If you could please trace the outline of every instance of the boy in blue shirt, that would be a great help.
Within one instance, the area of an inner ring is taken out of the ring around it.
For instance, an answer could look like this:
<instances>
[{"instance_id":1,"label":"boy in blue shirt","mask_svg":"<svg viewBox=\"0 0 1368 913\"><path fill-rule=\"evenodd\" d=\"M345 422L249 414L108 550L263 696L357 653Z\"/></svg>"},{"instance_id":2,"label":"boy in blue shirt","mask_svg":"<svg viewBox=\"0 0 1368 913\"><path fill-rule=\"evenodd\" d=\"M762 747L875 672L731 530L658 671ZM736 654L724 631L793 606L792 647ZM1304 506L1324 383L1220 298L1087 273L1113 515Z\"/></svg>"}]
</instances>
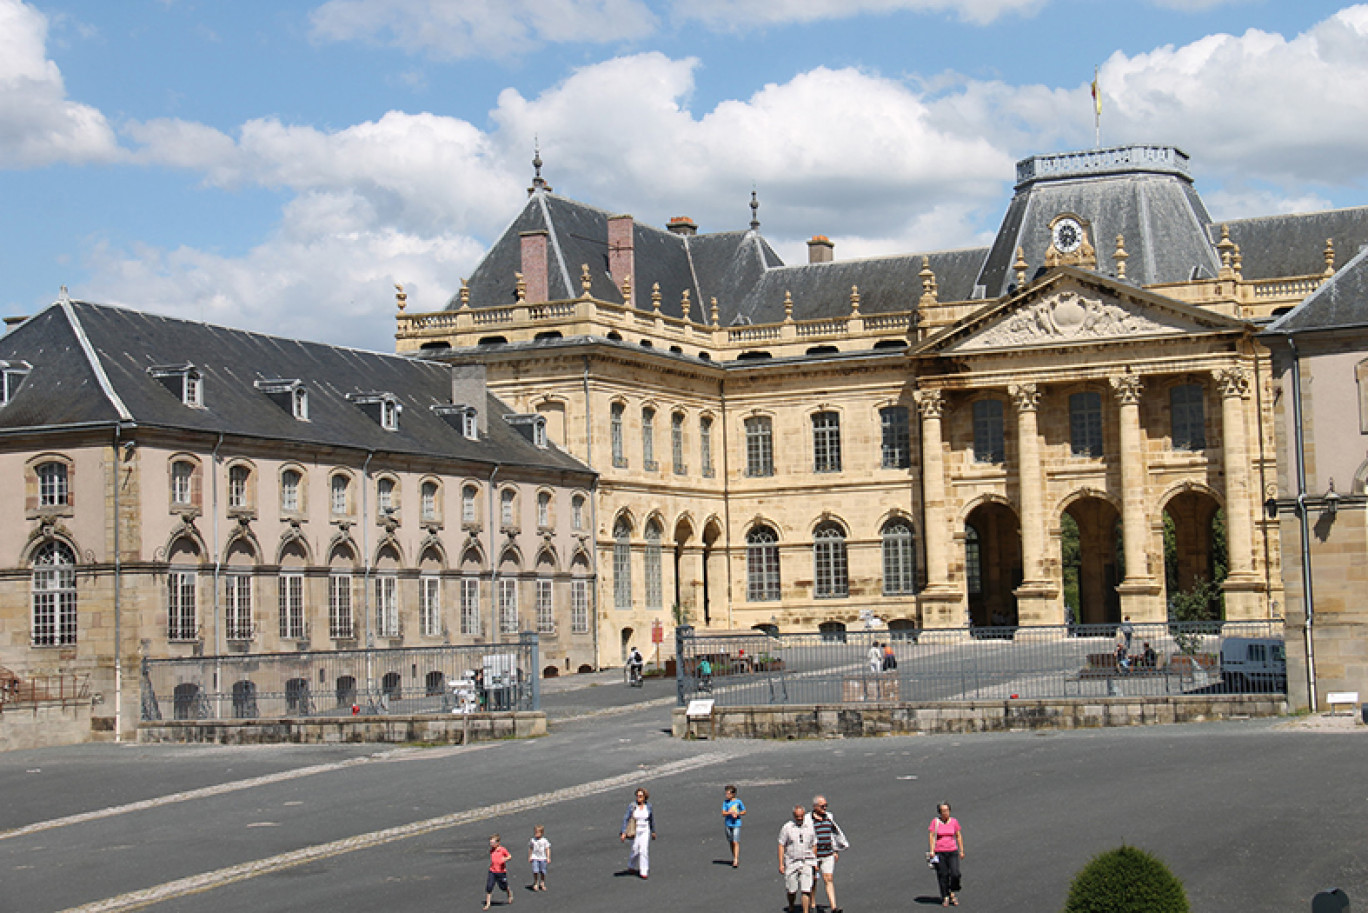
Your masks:
<instances>
[{"instance_id":1,"label":"boy in blue shirt","mask_svg":"<svg viewBox=\"0 0 1368 913\"><path fill-rule=\"evenodd\" d=\"M742 822L741 818L745 815L746 811L744 804L737 796L737 786L728 784L725 788L725 796L722 808L722 815L724 819L726 838L731 849L732 857L732 867L736 869L739 865L739 843Z\"/></svg>"}]
</instances>

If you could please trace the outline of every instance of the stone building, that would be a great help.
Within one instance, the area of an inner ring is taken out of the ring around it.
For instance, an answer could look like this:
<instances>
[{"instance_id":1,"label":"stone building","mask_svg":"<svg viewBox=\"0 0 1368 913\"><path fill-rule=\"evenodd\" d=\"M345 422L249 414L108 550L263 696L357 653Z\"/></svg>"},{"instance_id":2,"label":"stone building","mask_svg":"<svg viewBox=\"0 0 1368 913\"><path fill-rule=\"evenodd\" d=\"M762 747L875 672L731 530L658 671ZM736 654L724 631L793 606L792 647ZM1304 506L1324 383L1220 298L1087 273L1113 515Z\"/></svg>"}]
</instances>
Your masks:
<instances>
[{"instance_id":1,"label":"stone building","mask_svg":"<svg viewBox=\"0 0 1368 913\"><path fill-rule=\"evenodd\" d=\"M697 626L831 632L878 617L897 635L917 628L1165 620L1174 590L1215 581L1222 595L1210 608L1232 619L1281 616L1280 528L1260 507L1276 477L1269 357L1254 335L1271 317L1296 305L1334 273L1336 252L1368 242L1368 211L1361 209L1213 223L1195 189L1184 152L1168 146L1133 146L1023 159L999 232L989 247L841 261L828 237L812 237L808 264L785 265L762 236L754 194L749 230L703 233L685 216L660 229L555 194L537 171L525 205L444 311L397 314L398 351L487 368L491 389L523 411L545 416L552 438L600 474L593 529L600 565L601 662L611 662L648 628L686 615Z\"/></svg>"},{"instance_id":2,"label":"stone building","mask_svg":"<svg viewBox=\"0 0 1368 913\"><path fill-rule=\"evenodd\" d=\"M1259 338L1271 350L1277 418L1278 485L1266 502L1269 514L1280 517L1286 602L1289 699L1293 707L1325 708L1327 692L1352 691L1368 696L1368 649L1363 632L1368 628L1368 608L1361 589L1368 580L1368 514L1364 511L1368 479L1368 251L1362 251L1296 308L1274 321Z\"/></svg>"},{"instance_id":3,"label":"stone building","mask_svg":"<svg viewBox=\"0 0 1368 913\"><path fill-rule=\"evenodd\" d=\"M486 391L483 369L295 341L69 300L65 297L0 338L0 471L14 482L0 505L0 667L20 680L55 673L85 676L101 697L92 726L130 731L138 719L138 658L495 642L525 630L540 631L542 664L570 671L595 664L594 556L589 534L595 476L547 439L541 416L518 415Z\"/></svg>"}]
</instances>

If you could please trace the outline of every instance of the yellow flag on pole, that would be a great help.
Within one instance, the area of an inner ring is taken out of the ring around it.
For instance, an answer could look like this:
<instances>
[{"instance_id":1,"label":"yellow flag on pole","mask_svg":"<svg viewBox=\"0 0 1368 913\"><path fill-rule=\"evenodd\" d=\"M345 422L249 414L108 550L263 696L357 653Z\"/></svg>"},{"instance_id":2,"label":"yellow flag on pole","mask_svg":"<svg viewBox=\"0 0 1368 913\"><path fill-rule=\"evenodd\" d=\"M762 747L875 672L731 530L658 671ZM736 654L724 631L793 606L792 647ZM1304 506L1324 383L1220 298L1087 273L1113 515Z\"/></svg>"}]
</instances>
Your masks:
<instances>
[{"instance_id":1,"label":"yellow flag on pole","mask_svg":"<svg viewBox=\"0 0 1368 913\"><path fill-rule=\"evenodd\" d=\"M1098 70L1095 66L1094 78L1091 84L1091 92L1095 110L1095 115L1100 117L1102 110L1102 102L1099 89L1098 78Z\"/></svg>"}]
</instances>

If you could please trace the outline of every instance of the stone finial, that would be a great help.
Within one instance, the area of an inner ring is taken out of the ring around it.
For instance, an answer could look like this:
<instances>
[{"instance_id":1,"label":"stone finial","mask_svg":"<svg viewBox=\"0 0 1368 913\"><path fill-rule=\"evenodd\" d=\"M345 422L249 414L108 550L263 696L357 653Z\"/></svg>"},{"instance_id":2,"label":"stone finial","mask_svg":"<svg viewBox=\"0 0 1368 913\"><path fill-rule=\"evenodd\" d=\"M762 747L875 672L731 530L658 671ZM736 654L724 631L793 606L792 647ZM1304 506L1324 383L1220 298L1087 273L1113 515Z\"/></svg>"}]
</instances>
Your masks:
<instances>
[{"instance_id":1,"label":"stone finial","mask_svg":"<svg viewBox=\"0 0 1368 913\"><path fill-rule=\"evenodd\" d=\"M652 308L653 312L659 313L661 304L662 296L659 282L655 282L653 285L651 296Z\"/></svg>"},{"instance_id":2,"label":"stone finial","mask_svg":"<svg viewBox=\"0 0 1368 913\"><path fill-rule=\"evenodd\" d=\"M632 275L628 274L623 279L621 285L621 291L623 295L624 301L630 305L633 301L632 291L633 285ZM658 288L658 283L656 287Z\"/></svg>"},{"instance_id":3,"label":"stone finial","mask_svg":"<svg viewBox=\"0 0 1368 913\"><path fill-rule=\"evenodd\" d=\"M1232 254L1232 270L1235 279L1242 280L1242 252L1239 245L1235 244Z\"/></svg>"},{"instance_id":4,"label":"stone finial","mask_svg":"<svg viewBox=\"0 0 1368 913\"><path fill-rule=\"evenodd\" d=\"M403 285L399 283L395 283L396 295L396 302L398 311L402 312L405 310L408 296L404 289Z\"/></svg>"},{"instance_id":5,"label":"stone finial","mask_svg":"<svg viewBox=\"0 0 1368 913\"><path fill-rule=\"evenodd\" d=\"M860 317L860 309L861 299L858 287L857 285L852 285L850 295L851 317Z\"/></svg>"},{"instance_id":6,"label":"stone finial","mask_svg":"<svg viewBox=\"0 0 1368 913\"><path fill-rule=\"evenodd\" d=\"M1113 256L1116 266L1116 274L1117 278L1122 280L1126 279L1126 265L1129 255L1125 249L1124 242L1124 234L1117 233L1115 244L1115 250Z\"/></svg>"},{"instance_id":7,"label":"stone finial","mask_svg":"<svg viewBox=\"0 0 1368 913\"><path fill-rule=\"evenodd\" d=\"M756 231L760 228L760 223L758 219L758 214L759 204L756 191L752 190L751 199L749 205L752 213L752 217L750 223L750 227L751 231Z\"/></svg>"},{"instance_id":8,"label":"stone finial","mask_svg":"<svg viewBox=\"0 0 1368 913\"><path fill-rule=\"evenodd\" d=\"M681 302L681 307L682 317L685 321L689 321L691 312L691 293L689 289L684 289L682 293Z\"/></svg>"},{"instance_id":9,"label":"stone finial","mask_svg":"<svg viewBox=\"0 0 1368 913\"><path fill-rule=\"evenodd\" d=\"M930 266L929 257L924 256L922 268L919 273L922 284L922 292L919 302L920 306L936 305L937 301L938 289L936 277Z\"/></svg>"},{"instance_id":10,"label":"stone finial","mask_svg":"<svg viewBox=\"0 0 1368 913\"><path fill-rule=\"evenodd\" d=\"M581 264L580 282L582 293L582 297L590 297L592 283L592 279L590 269L587 264Z\"/></svg>"},{"instance_id":11,"label":"stone finial","mask_svg":"<svg viewBox=\"0 0 1368 913\"><path fill-rule=\"evenodd\" d=\"M1222 225L1221 232L1221 238L1215 247L1220 254L1221 266L1219 273L1219 278L1224 279L1234 278L1233 261L1234 242L1230 239L1228 225Z\"/></svg>"},{"instance_id":12,"label":"stone finial","mask_svg":"<svg viewBox=\"0 0 1368 913\"><path fill-rule=\"evenodd\" d=\"M710 322L712 326L717 327L719 324L719 309L718 300L714 295L710 300Z\"/></svg>"},{"instance_id":13,"label":"stone finial","mask_svg":"<svg viewBox=\"0 0 1368 913\"><path fill-rule=\"evenodd\" d=\"M784 312L784 323L793 323L793 302L791 292L786 290L783 304Z\"/></svg>"},{"instance_id":14,"label":"stone finial","mask_svg":"<svg viewBox=\"0 0 1368 913\"><path fill-rule=\"evenodd\" d=\"M519 272L515 272L515 294L517 302L522 302L526 300L527 284L523 273Z\"/></svg>"},{"instance_id":15,"label":"stone finial","mask_svg":"<svg viewBox=\"0 0 1368 913\"><path fill-rule=\"evenodd\" d=\"M1331 276L1335 273L1335 247L1333 238L1327 238L1324 253L1325 266L1324 275Z\"/></svg>"},{"instance_id":16,"label":"stone finial","mask_svg":"<svg viewBox=\"0 0 1368 913\"><path fill-rule=\"evenodd\" d=\"M1026 285L1026 277L1029 266L1024 255L1024 247L1018 246L1016 253L1016 258L1012 268L1015 270L1018 290Z\"/></svg>"},{"instance_id":17,"label":"stone finial","mask_svg":"<svg viewBox=\"0 0 1368 913\"><path fill-rule=\"evenodd\" d=\"M463 278L459 281L461 286L459 292L460 309L469 309L470 305L470 291L467 278Z\"/></svg>"}]
</instances>

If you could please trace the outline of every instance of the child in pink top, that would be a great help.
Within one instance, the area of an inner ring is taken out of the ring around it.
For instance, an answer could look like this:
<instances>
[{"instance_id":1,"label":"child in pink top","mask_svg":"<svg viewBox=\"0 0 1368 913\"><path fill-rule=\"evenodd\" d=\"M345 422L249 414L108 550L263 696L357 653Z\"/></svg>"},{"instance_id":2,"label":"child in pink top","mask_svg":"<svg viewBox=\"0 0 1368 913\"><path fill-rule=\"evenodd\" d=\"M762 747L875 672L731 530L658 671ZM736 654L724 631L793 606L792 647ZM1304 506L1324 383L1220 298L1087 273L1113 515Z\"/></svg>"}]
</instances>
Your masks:
<instances>
[{"instance_id":1,"label":"child in pink top","mask_svg":"<svg viewBox=\"0 0 1368 913\"><path fill-rule=\"evenodd\" d=\"M937 806L937 816L930 822L928 860L936 871L943 906L959 905L956 894L960 889L960 861L964 855L964 842L959 822L950 815L950 804L943 803Z\"/></svg>"}]
</instances>

